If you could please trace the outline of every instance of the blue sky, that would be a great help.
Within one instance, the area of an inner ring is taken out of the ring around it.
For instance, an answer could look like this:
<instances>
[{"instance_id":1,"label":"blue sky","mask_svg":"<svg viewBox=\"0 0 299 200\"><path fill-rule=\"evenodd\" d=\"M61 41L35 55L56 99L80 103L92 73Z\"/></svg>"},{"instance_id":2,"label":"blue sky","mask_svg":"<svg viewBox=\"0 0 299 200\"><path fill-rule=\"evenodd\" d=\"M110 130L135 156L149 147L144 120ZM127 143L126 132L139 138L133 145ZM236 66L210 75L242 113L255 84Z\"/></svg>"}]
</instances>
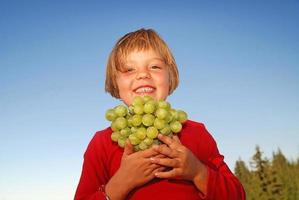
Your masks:
<instances>
[{"instance_id":1,"label":"blue sky","mask_svg":"<svg viewBox=\"0 0 299 200\"><path fill-rule=\"evenodd\" d=\"M109 125L104 116L105 110L121 103L104 92L104 77L107 58L116 40L126 33L143 27L155 29L168 43L176 59L180 72L180 86L168 99L174 107L186 110L192 120L203 122L214 137L229 166L233 169L234 163L240 157L248 163L256 145L260 145L265 156L269 157L279 147L289 159L298 159L299 151L299 24L299 1L228 1L219 3L207 1L128 1L124 4L116 1L97 1L0 1L0 172L0 200L35 200L44 199L59 200L72 199L80 176L84 151L93 134Z\"/></svg>"}]
</instances>

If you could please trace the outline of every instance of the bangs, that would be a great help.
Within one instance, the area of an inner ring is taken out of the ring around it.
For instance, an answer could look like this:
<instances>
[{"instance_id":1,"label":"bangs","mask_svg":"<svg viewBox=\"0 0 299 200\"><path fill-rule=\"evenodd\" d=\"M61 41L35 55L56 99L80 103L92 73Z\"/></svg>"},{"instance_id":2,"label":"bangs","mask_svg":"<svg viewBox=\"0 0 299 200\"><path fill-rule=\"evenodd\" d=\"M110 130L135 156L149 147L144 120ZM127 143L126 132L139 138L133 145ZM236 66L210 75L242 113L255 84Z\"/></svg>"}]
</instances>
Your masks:
<instances>
[{"instance_id":1,"label":"bangs","mask_svg":"<svg viewBox=\"0 0 299 200\"><path fill-rule=\"evenodd\" d=\"M159 54L163 60L166 64L170 64L169 61L167 54L164 50L168 51L165 49L165 45L161 45L165 42L161 40L153 30L149 31L144 30L140 30L140 31L133 33L134 34L130 33L127 34L119 40L116 44L115 60L116 62L116 70L122 70L123 67L127 57L131 52L138 51L145 51L152 50Z\"/></svg>"}]
</instances>

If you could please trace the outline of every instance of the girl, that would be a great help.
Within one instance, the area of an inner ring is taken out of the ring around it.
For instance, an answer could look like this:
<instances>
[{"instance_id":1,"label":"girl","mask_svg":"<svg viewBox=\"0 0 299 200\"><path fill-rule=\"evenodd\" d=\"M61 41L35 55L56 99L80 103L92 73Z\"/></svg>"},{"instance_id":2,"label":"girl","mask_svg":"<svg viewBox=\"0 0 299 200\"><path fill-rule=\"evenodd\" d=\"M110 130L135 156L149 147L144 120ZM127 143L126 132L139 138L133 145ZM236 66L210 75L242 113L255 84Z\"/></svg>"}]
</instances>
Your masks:
<instances>
[{"instance_id":1,"label":"girl","mask_svg":"<svg viewBox=\"0 0 299 200\"><path fill-rule=\"evenodd\" d=\"M245 199L245 194L242 185L225 164L223 156L219 154L216 143L203 124L188 120L180 133L172 138L159 134L158 138L165 144L158 146L154 146L144 151L134 152L131 143L127 141L124 150L111 140L112 131L110 127L96 133L89 144L84 156L84 160L82 172L75 196L75 200L94 200L109 199L113 200L130 199L138 199L142 200L153 199L179 199L193 200L206 199L239 200ZM131 105L134 97L147 95L159 100L164 100L178 87L179 77L177 67L174 59L167 45L154 30L141 29L124 35L115 45L109 57L106 72L106 82L105 89L114 97L120 99L127 105Z\"/></svg>"}]
</instances>

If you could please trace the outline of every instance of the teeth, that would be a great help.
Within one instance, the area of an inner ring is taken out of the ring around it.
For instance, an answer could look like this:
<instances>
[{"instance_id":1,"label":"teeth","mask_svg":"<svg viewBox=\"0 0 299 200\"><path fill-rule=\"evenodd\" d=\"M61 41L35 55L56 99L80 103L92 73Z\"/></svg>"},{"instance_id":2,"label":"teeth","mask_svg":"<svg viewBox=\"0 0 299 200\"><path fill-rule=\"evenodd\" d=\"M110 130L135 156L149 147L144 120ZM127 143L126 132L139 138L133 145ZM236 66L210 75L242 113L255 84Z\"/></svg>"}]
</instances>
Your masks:
<instances>
[{"instance_id":1,"label":"teeth","mask_svg":"<svg viewBox=\"0 0 299 200\"><path fill-rule=\"evenodd\" d=\"M149 93L153 91L154 89L150 87L141 87L143 88L139 88L135 91L138 93Z\"/></svg>"}]
</instances>

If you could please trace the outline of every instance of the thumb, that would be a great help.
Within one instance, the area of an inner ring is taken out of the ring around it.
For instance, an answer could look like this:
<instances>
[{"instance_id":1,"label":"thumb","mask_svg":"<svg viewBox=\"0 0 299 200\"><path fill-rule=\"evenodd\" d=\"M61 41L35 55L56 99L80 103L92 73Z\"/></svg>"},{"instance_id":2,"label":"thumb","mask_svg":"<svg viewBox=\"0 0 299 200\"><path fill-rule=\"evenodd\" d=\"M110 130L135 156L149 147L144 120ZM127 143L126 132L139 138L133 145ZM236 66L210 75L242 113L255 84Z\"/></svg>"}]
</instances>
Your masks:
<instances>
[{"instance_id":1,"label":"thumb","mask_svg":"<svg viewBox=\"0 0 299 200\"><path fill-rule=\"evenodd\" d=\"M124 155L129 155L133 153L134 151L133 150L133 146L130 142L128 138L125 143L124 151Z\"/></svg>"}]
</instances>

